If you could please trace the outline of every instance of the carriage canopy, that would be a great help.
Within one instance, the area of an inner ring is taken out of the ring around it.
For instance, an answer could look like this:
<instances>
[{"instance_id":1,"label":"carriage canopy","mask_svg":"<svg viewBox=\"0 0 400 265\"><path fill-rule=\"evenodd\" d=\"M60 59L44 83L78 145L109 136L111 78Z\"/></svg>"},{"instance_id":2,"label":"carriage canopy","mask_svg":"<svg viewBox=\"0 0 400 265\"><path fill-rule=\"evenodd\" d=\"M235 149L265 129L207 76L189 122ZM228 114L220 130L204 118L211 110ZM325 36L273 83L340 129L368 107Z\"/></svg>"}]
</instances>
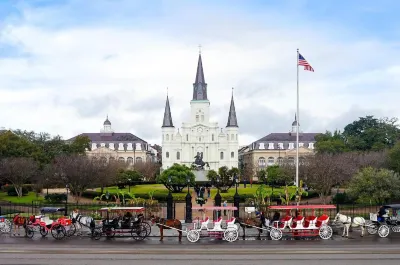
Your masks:
<instances>
[{"instance_id":1,"label":"carriage canopy","mask_svg":"<svg viewBox=\"0 0 400 265\"><path fill-rule=\"evenodd\" d=\"M145 210L145 208L143 207L105 207L103 208L102 208L98 211L122 211L137 212L141 212Z\"/></svg>"},{"instance_id":2,"label":"carriage canopy","mask_svg":"<svg viewBox=\"0 0 400 265\"><path fill-rule=\"evenodd\" d=\"M270 206L269 209L274 210L288 210L313 209L336 209L336 206L334 205L281 205L279 206Z\"/></svg>"},{"instance_id":3,"label":"carriage canopy","mask_svg":"<svg viewBox=\"0 0 400 265\"><path fill-rule=\"evenodd\" d=\"M65 208L49 207L44 207L40 209L40 212L43 214L48 213L63 212L65 211Z\"/></svg>"}]
</instances>

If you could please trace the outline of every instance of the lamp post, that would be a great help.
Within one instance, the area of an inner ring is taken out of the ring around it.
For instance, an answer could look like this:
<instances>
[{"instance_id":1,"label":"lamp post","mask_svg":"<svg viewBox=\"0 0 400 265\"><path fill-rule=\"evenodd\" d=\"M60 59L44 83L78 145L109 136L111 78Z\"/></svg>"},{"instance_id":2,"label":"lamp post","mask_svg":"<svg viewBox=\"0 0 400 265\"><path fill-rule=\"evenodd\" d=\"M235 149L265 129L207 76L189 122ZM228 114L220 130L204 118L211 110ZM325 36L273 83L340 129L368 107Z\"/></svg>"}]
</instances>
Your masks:
<instances>
[{"instance_id":1,"label":"lamp post","mask_svg":"<svg viewBox=\"0 0 400 265\"><path fill-rule=\"evenodd\" d=\"M110 195L109 191L107 191L105 195L107 206L108 204L108 203Z\"/></svg>"},{"instance_id":2,"label":"lamp post","mask_svg":"<svg viewBox=\"0 0 400 265\"><path fill-rule=\"evenodd\" d=\"M128 191L130 194L130 190L131 180L129 177L128 182Z\"/></svg>"},{"instance_id":3,"label":"lamp post","mask_svg":"<svg viewBox=\"0 0 400 265\"><path fill-rule=\"evenodd\" d=\"M240 199L240 195L238 194L238 190L239 180L236 174L234 176L234 182L236 189L236 191L234 197L234 206L237 207L237 210L234 210L234 217L237 218L239 217L239 213Z\"/></svg>"},{"instance_id":4,"label":"lamp post","mask_svg":"<svg viewBox=\"0 0 400 265\"><path fill-rule=\"evenodd\" d=\"M187 185L187 189L188 187L186 198L185 196L186 206L185 223L191 223L192 221L192 196L191 196L189 187L191 182L190 177L191 176L187 176L186 179Z\"/></svg>"},{"instance_id":5,"label":"lamp post","mask_svg":"<svg viewBox=\"0 0 400 265\"><path fill-rule=\"evenodd\" d=\"M173 197L170 188L169 189L169 194L168 192L167 199L167 219L173 219ZM171 188L172 178L171 176L168 176L168 183L169 187Z\"/></svg>"},{"instance_id":6,"label":"lamp post","mask_svg":"<svg viewBox=\"0 0 400 265\"><path fill-rule=\"evenodd\" d=\"M46 186L47 190L46 194L48 195L49 183L49 178L46 178L45 180L46 182Z\"/></svg>"},{"instance_id":7,"label":"lamp post","mask_svg":"<svg viewBox=\"0 0 400 265\"><path fill-rule=\"evenodd\" d=\"M68 214L68 194L69 186L70 185L66 184L66 194L65 209L64 216L67 216Z\"/></svg>"},{"instance_id":8,"label":"lamp post","mask_svg":"<svg viewBox=\"0 0 400 265\"><path fill-rule=\"evenodd\" d=\"M220 185L220 183L221 179L219 175L216 176L216 181L217 193L214 199L215 201L215 206L216 206L220 207L221 205L222 198L221 197L219 189ZM217 211L217 216L213 219L216 220L217 220L220 215L221 217L221 211Z\"/></svg>"},{"instance_id":9,"label":"lamp post","mask_svg":"<svg viewBox=\"0 0 400 265\"><path fill-rule=\"evenodd\" d=\"M340 186L338 182L336 185L336 190L337 188L336 192L337 190L336 195L336 201L337 213L339 213L339 196L338 198L339 190Z\"/></svg>"}]
</instances>

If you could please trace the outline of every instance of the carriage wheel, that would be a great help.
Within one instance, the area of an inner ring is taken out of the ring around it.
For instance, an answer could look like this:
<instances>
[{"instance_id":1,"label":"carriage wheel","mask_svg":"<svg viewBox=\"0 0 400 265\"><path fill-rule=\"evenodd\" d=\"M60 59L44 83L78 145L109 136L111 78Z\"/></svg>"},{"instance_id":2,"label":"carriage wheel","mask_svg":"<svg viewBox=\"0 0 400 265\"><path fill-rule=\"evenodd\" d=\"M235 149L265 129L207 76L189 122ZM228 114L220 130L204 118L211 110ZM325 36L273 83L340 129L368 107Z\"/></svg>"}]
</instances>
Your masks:
<instances>
[{"instance_id":1,"label":"carriage wheel","mask_svg":"<svg viewBox=\"0 0 400 265\"><path fill-rule=\"evenodd\" d=\"M281 230L276 228L272 227L269 233L270 233L270 236L272 240L280 240L282 238L283 234Z\"/></svg>"},{"instance_id":2,"label":"carriage wheel","mask_svg":"<svg viewBox=\"0 0 400 265\"><path fill-rule=\"evenodd\" d=\"M68 226L67 235L69 237L73 236L76 232L77 228L76 230L76 225L74 223L70 223L72 224Z\"/></svg>"},{"instance_id":3,"label":"carriage wheel","mask_svg":"<svg viewBox=\"0 0 400 265\"><path fill-rule=\"evenodd\" d=\"M237 240L239 234L237 230L233 228L229 228L224 231L224 239L229 242L233 242Z\"/></svg>"},{"instance_id":4,"label":"carriage wheel","mask_svg":"<svg viewBox=\"0 0 400 265\"><path fill-rule=\"evenodd\" d=\"M378 230L378 228L377 224L370 222L372 221L367 220L365 225L366 227L367 232L372 235L376 234Z\"/></svg>"},{"instance_id":5,"label":"carriage wheel","mask_svg":"<svg viewBox=\"0 0 400 265\"><path fill-rule=\"evenodd\" d=\"M114 228L113 227L109 227L105 229L105 233L107 238L113 238L115 236L115 232L116 233Z\"/></svg>"},{"instance_id":6,"label":"carriage wheel","mask_svg":"<svg viewBox=\"0 0 400 265\"><path fill-rule=\"evenodd\" d=\"M43 237L47 236L48 232L45 227L39 227L39 231L42 236Z\"/></svg>"},{"instance_id":7,"label":"carriage wheel","mask_svg":"<svg viewBox=\"0 0 400 265\"><path fill-rule=\"evenodd\" d=\"M138 241L143 240L147 235L147 230L145 226L142 223L137 226L138 227L133 227L131 231L131 234L134 239Z\"/></svg>"},{"instance_id":8,"label":"carriage wheel","mask_svg":"<svg viewBox=\"0 0 400 265\"><path fill-rule=\"evenodd\" d=\"M63 239L66 235L66 230L64 226L59 224L55 224L51 229L51 233L53 237L54 238L58 240L59 240Z\"/></svg>"},{"instance_id":9,"label":"carriage wheel","mask_svg":"<svg viewBox=\"0 0 400 265\"><path fill-rule=\"evenodd\" d=\"M200 237L200 233L196 230L189 230L187 233L187 239L191 242L193 243L198 241Z\"/></svg>"},{"instance_id":10,"label":"carriage wheel","mask_svg":"<svg viewBox=\"0 0 400 265\"><path fill-rule=\"evenodd\" d=\"M101 237L102 233L102 229L100 228L96 229L94 229L92 234L92 238L96 240L99 240Z\"/></svg>"},{"instance_id":11,"label":"carriage wheel","mask_svg":"<svg viewBox=\"0 0 400 265\"><path fill-rule=\"evenodd\" d=\"M146 230L146 237L150 235L151 231L151 227L149 223L145 222L142 223L142 224Z\"/></svg>"},{"instance_id":12,"label":"carriage wheel","mask_svg":"<svg viewBox=\"0 0 400 265\"><path fill-rule=\"evenodd\" d=\"M331 227L327 225L323 225L319 230L319 235L321 239L330 239L332 237L333 233L333 231Z\"/></svg>"},{"instance_id":13,"label":"carriage wheel","mask_svg":"<svg viewBox=\"0 0 400 265\"><path fill-rule=\"evenodd\" d=\"M5 224L4 231L2 232L6 233L10 233L11 231L11 226L12 226L10 221L7 219L6 219L4 223Z\"/></svg>"},{"instance_id":14,"label":"carriage wheel","mask_svg":"<svg viewBox=\"0 0 400 265\"><path fill-rule=\"evenodd\" d=\"M390 230L389 226L385 225L381 225L378 229L378 235L382 238L384 238L388 236L390 232Z\"/></svg>"},{"instance_id":15,"label":"carriage wheel","mask_svg":"<svg viewBox=\"0 0 400 265\"><path fill-rule=\"evenodd\" d=\"M26 227L25 231L26 235L26 237L31 238L34 236L34 229L31 227Z\"/></svg>"}]
</instances>

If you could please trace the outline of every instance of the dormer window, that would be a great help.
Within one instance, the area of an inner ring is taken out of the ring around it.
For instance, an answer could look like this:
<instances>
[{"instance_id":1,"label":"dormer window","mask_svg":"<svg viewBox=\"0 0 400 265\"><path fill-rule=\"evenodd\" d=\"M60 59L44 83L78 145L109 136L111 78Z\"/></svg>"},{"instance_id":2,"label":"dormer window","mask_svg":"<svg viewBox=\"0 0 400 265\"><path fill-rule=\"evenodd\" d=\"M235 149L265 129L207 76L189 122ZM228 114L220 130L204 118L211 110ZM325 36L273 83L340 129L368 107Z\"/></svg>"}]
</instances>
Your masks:
<instances>
[{"instance_id":1,"label":"dormer window","mask_svg":"<svg viewBox=\"0 0 400 265\"><path fill-rule=\"evenodd\" d=\"M274 149L274 143L269 143L268 149Z\"/></svg>"},{"instance_id":2,"label":"dormer window","mask_svg":"<svg viewBox=\"0 0 400 265\"><path fill-rule=\"evenodd\" d=\"M284 149L283 144L284 143L278 143L278 149Z\"/></svg>"},{"instance_id":3,"label":"dormer window","mask_svg":"<svg viewBox=\"0 0 400 265\"><path fill-rule=\"evenodd\" d=\"M294 149L294 143L289 143L289 145L288 149Z\"/></svg>"},{"instance_id":4,"label":"dormer window","mask_svg":"<svg viewBox=\"0 0 400 265\"><path fill-rule=\"evenodd\" d=\"M259 149L265 149L264 143L259 143Z\"/></svg>"},{"instance_id":5,"label":"dormer window","mask_svg":"<svg viewBox=\"0 0 400 265\"><path fill-rule=\"evenodd\" d=\"M309 148L310 149L314 149L314 143L309 143L308 149Z\"/></svg>"},{"instance_id":6,"label":"dormer window","mask_svg":"<svg viewBox=\"0 0 400 265\"><path fill-rule=\"evenodd\" d=\"M299 143L299 148L302 147L304 147L304 143Z\"/></svg>"}]
</instances>

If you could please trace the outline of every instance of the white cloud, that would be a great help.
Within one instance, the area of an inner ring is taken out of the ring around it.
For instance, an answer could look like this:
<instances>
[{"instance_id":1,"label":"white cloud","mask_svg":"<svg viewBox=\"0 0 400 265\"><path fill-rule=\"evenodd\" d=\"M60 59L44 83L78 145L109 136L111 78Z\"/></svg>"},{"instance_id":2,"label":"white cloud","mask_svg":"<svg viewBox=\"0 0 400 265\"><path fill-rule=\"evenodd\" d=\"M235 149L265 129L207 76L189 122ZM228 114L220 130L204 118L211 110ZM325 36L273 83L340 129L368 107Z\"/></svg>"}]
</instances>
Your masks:
<instances>
[{"instance_id":1,"label":"white cloud","mask_svg":"<svg viewBox=\"0 0 400 265\"><path fill-rule=\"evenodd\" d=\"M321 24L301 28L301 20L298 24L282 23L274 12L259 13L252 17L235 9L212 8L199 10L206 15L198 19L188 14L187 6L175 9L168 8L169 13L153 23L142 25L95 24L56 28L48 26L55 20L62 20L65 13L59 10L55 14L51 9L41 10L26 8L24 20L16 22L14 18L2 29L0 42L19 46L29 57L0 59L0 88L2 95L0 99L0 125L7 127L46 131L69 138L81 132L98 132L107 113L116 131L129 131L152 143L160 143L160 132L167 86L170 97L174 126L179 126L189 110L197 62L197 46L200 42L203 47L203 62L214 121L219 121L221 127L225 126L229 108L231 88L235 87L235 102L239 125L246 124L246 128L241 127L240 145L246 144L276 130L289 131L296 107L296 48L300 48L302 53L315 69L315 73L300 71L300 122L304 131L325 131L345 126L354 113L390 116L400 116L400 111L397 106L399 79L399 50L390 43L375 39L342 38L351 35L349 31L338 27L323 28ZM260 23L262 15L266 17L269 24Z\"/></svg>"}]
</instances>

